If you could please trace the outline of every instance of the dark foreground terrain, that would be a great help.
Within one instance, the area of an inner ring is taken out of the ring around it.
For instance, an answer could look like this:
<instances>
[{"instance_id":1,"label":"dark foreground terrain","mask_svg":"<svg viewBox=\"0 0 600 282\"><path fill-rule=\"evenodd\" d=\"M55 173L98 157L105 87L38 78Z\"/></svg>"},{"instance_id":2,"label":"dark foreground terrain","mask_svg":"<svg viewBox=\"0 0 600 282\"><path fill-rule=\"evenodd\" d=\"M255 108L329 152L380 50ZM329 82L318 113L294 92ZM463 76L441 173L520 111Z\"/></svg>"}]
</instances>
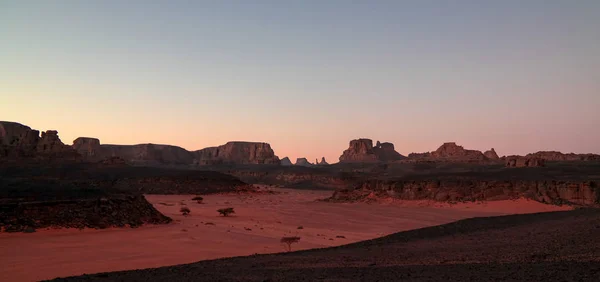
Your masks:
<instances>
[{"instance_id":1,"label":"dark foreground terrain","mask_svg":"<svg viewBox=\"0 0 600 282\"><path fill-rule=\"evenodd\" d=\"M52 281L274 281L516 281L597 281L600 272L600 209L578 209L571 211L467 219L448 224L402 232L376 239L337 247L296 252L203 261L197 263L150 269L116 272L57 279Z\"/></svg>"},{"instance_id":2,"label":"dark foreground terrain","mask_svg":"<svg viewBox=\"0 0 600 282\"><path fill-rule=\"evenodd\" d=\"M164 168L136 167L125 165L108 165L74 162L48 163L34 163L22 162L0 164L0 232L33 232L38 228L55 227L80 228L135 227L145 224L157 224L170 223L171 219L161 214L141 194L205 194L250 191L252 187L232 176L212 171L182 170Z\"/></svg>"}]
</instances>

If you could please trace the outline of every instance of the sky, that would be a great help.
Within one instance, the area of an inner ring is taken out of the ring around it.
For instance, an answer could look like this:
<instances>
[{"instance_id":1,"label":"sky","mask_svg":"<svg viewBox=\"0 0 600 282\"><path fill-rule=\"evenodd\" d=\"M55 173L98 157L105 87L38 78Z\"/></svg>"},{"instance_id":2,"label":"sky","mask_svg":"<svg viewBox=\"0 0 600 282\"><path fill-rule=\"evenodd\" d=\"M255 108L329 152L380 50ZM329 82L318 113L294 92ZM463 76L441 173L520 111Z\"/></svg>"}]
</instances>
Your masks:
<instances>
[{"instance_id":1,"label":"sky","mask_svg":"<svg viewBox=\"0 0 600 282\"><path fill-rule=\"evenodd\" d=\"M0 0L0 120L15 121L39 130L56 129L66 145L79 136L97 137L104 144L168 143L192 150L223 144L230 140L269 142L279 157L324 158L335 163L351 139L364 138L395 143L396 150L403 154L436 150L443 142L453 141L470 149L485 150L494 147L499 155L524 154L541 150L600 154L600 1L507 0L497 1L466 0L364 1L331 0L175 1L130 0L117 1Z\"/></svg>"}]
</instances>

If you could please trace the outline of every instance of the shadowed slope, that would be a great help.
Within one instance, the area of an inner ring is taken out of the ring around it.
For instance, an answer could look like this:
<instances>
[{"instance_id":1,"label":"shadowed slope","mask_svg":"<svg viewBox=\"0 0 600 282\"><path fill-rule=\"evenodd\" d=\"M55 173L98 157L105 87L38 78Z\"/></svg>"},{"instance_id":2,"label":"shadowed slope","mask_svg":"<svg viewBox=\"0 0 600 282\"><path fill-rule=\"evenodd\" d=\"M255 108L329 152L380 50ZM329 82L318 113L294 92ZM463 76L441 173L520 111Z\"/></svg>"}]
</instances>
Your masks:
<instances>
[{"instance_id":1,"label":"shadowed slope","mask_svg":"<svg viewBox=\"0 0 600 282\"><path fill-rule=\"evenodd\" d=\"M418 281L459 281L470 280L483 281L506 280L567 280L592 281L600 275L600 243L596 240L600 235L600 210L580 209L572 211L467 219L448 224L398 233L376 239L338 247L270 255L262 255L205 261L191 264L151 269L107 273L60 279L55 281L85 281L96 280L119 281L312 281L318 280L337 281L396 281L400 279Z\"/></svg>"}]
</instances>

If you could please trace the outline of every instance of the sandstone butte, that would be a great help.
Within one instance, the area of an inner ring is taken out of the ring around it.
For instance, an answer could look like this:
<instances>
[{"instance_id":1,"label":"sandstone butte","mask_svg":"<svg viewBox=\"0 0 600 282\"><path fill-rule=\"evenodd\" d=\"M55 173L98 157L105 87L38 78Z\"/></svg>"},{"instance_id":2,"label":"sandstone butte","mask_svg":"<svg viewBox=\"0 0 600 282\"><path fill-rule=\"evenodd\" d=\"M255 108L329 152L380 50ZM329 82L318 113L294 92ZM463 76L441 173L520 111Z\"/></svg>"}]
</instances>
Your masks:
<instances>
[{"instance_id":1,"label":"sandstone butte","mask_svg":"<svg viewBox=\"0 0 600 282\"><path fill-rule=\"evenodd\" d=\"M90 160L99 160L117 156L122 158L131 163L160 164L203 165L240 164L279 164L280 160L275 154L268 143L250 142L229 142L223 145L216 147L211 147L195 151L188 151L180 147L168 145L149 144L127 145L101 145L98 139L94 138L80 137L73 142L73 148L83 156Z\"/></svg>"},{"instance_id":2,"label":"sandstone butte","mask_svg":"<svg viewBox=\"0 0 600 282\"><path fill-rule=\"evenodd\" d=\"M297 158L295 165L298 166L310 167L314 166L313 164L309 162L306 158Z\"/></svg>"},{"instance_id":3,"label":"sandstone butte","mask_svg":"<svg viewBox=\"0 0 600 282\"><path fill-rule=\"evenodd\" d=\"M344 151L343 152L339 159L341 163L366 163L383 162L400 160L406 158L394 150L394 144L386 142L381 143L378 140L375 147L371 139L360 138L360 139L351 140L349 144L349 148Z\"/></svg>"},{"instance_id":4,"label":"sandstone butte","mask_svg":"<svg viewBox=\"0 0 600 282\"><path fill-rule=\"evenodd\" d=\"M284 157L284 158L280 160L280 165L285 166L289 166L293 165L290 159L288 158L290 157Z\"/></svg>"}]
</instances>

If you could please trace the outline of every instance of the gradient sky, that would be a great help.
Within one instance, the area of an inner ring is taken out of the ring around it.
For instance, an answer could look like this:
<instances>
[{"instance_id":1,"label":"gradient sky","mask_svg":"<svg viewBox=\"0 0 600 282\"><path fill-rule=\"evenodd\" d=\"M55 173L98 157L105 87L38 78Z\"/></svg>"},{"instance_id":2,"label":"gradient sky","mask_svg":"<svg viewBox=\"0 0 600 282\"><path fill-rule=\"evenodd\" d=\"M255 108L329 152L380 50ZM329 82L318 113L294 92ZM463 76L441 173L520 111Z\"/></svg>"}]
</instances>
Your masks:
<instances>
[{"instance_id":1,"label":"gradient sky","mask_svg":"<svg viewBox=\"0 0 600 282\"><path fill-rule=\"evenodd\" d=\"M472 149L484 150L494 147L499 155L520 154L541 150L600 153L600 1L473 0L451 1L349 1L345 0L267 1L54 1L0 0L0 120L16 121L40 130L56 129L67 145L78 136L93 136L108 144L162 143L194 150L235 140L269 142L279 157L306 157L312 161L323 156L334 163L351 139L362 137L392 142L401 154L434 150L445 141L453 141Z\"/></svg>"}]
</instances>

